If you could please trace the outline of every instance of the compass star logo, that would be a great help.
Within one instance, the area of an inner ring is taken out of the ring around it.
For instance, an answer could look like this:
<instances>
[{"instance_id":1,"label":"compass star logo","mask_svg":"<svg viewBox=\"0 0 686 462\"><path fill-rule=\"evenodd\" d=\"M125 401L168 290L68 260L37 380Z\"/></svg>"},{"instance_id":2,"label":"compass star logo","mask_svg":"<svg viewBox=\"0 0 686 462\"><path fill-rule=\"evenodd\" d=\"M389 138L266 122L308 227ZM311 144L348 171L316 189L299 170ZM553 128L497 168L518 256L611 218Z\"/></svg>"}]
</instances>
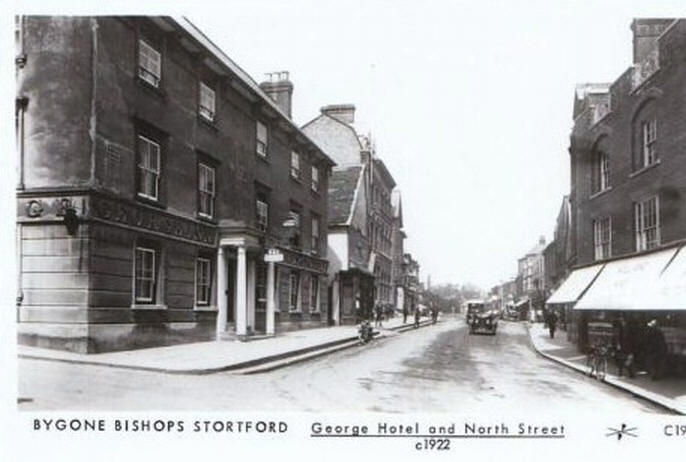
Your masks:
<instances>
[{"instance_id":1,"label":"compass star logo","mask_svg":"<svg viewBox=\"0 0 686 462\"><path fill-rule=\"evenodd\" d=\"M622 423L620 428L616 428L608 427L609 433L606 434L607 437L616 436L617 440L621 440L623 436L637 437L637 433L633 433L637 430L637 427L629 427L624 423Z\"/></svg>"}]
</instances>

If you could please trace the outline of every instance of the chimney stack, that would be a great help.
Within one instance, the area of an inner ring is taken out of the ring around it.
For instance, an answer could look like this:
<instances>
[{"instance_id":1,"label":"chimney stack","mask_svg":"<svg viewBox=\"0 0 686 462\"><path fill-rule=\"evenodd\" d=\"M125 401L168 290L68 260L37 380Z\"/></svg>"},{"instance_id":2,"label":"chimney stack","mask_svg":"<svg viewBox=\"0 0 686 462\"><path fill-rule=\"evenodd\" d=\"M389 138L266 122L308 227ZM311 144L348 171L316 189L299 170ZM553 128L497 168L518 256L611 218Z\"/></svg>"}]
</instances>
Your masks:
<instances>
[{"instance_id":1,"label":"chimney stack","mask_svg":"<svg viewBox=\"0 0 686 462\"><path fill-rule=\"evenodd\" d=\"M657 39L674 20L667 18L643 18L632 20L631 29L633 33L633 63L637 64L641 62L655 49L656 45Z\"/></svg>"},{"instance_id":2,"label":"chimney stack","mask_svg":"<svg viewBox=\"0 0 686 462\"><path fill-rule=\"evenodd\" d=\"M545 244L546 242L545 236L540 236L539 239L539 244Z\"/></svg>"},{"instance_id":3,"label":"chimney stack","mask_svg":"<svg viewBox=\"0 0 686 462\"><path fill-rule=\"evenodd\" d=\"M293 85L289 78L289 71L280 71L278 72L272 72L265 74L268 80L260 83L260 87L277 105L289 118L292 118L292 103Z\"/></svg>"},{"instance_id":4,"label":"chimney stack","mask_svg":"<svg viewBox=\"0 0 686 462\"><path fill-rule=\"evenodd\" d=\"M328 115L337 119L347 124L354 124L355 106L352 104L334 104L332 105L328 105L321 108L321 113Z\"/></svg>"}]
</instances>

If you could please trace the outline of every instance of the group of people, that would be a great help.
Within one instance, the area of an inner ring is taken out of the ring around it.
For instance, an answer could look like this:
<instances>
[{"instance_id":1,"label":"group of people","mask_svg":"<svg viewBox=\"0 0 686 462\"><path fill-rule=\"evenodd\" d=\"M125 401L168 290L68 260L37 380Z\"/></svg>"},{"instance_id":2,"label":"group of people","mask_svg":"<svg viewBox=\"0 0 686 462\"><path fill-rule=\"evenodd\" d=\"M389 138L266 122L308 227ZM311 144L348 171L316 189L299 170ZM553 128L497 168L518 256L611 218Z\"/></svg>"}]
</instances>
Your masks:
<instances>
[{"instance_id":1,"label":"group of people","mask_svg":"<svg viewBox=\"0 0 686 462\"><path fill-rule=\"evenodd\" d=\"M609 345L612 349L616 366L620 377L626 374L630 379L636 375L637 359L645 367L652 380L658 380L665 374L668 352L667 342L657 320L653 319L646 323L633 319L629 321L622 315L612 323L614 341ZM545 320L551 340L555 335L559 318L555 310L548 310L545 314Z\"/></svg>"},{"instance_id":2,"label":"group of people","mask_svg":"<svg viewBox=\"0 0 686 462\"><path fill-rule=\"evenodd\" d=\"M668 351L667 345L664 334L660 328L657 320L653 319L646 324L642 330L636 323L629 323L625 318L621 317L613 323L616 333L616 341L614 346L616 363L619 376L623 376L625 371L629 378L635 377L636 355L642 356L646 368L652 380L660 379L664 375Z\"/></svg>"}]
</instances>

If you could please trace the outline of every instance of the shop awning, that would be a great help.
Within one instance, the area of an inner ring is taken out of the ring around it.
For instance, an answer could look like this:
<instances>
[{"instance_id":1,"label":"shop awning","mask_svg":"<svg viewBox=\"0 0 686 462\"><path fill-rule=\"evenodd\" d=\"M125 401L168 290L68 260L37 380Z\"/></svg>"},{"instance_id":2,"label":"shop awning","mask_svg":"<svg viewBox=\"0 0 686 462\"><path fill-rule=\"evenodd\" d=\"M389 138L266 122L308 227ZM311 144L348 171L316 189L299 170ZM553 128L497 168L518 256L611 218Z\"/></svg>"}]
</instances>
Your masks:
<instances>
[{"instance_id":1,"label":"shop awning","mask_svg":"<svg viewBox=\"0 0 686 462\"><path fill-rule=\"evenodd\" d=\"M548 304L575 303L584 292L591 284L602 269L605 264L598 264L574 270L561 285L545 302Z\"/></svg>"},{"instance_id":2,"label":"shop awning","mask_svg":"<svg viewBox=\"0 0 686 462\"><path fill-rule=\"evenodd\" d=\"M686 310L686 246L682 246L676 255L662 273L658 280L656 289L643 291L640 298L640 303L644 310Z\"/></svg>"},{"instance_id":3,"label":"shop awning","mask_svg":"<svg viewBox=\"0 0 686 462\"><path fill-rule=\"evenodd\" d=\"M660 293L661 275L676 253L678 249L672 248L652 253L608 262L593 284L575 305L575 309L580 310L642 310L665 309L669 308L655 308L656 295ZM669 296L670 291L664 291ZM683 303L681 309L686 309Z\"/></svg>"},{"instance_id":4,"label":"shop awning","mask_svg":"<svg viewBox=\"0 0 686 462\"><path fill-rule=\"evenodd\" d=\"M515 307L519 308L525 304L529 303L529 298L526 298L519 301L515 304Z\"/></svg>"}]
</instances>

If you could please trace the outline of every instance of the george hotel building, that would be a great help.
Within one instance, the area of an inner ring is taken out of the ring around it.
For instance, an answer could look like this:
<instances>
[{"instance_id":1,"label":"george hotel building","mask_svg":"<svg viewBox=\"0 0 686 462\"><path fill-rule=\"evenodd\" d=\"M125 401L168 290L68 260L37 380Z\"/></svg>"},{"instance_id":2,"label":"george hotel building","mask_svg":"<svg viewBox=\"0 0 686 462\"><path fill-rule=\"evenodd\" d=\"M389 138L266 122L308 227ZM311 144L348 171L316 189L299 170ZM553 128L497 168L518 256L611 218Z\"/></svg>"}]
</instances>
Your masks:
<instances>
[{"instance_id":1,"label":"george hotel building","mask_svg":"<svg viewBox=\"0 0 686 462\"><path fill-rule=\"evenodd\" d=\"M92 353L255 334L327 325L329 314L326 292L327 192L333 161L290 119L293 87L286 73L271 73L269 81L259 85L185 18L149 17L24 17L17 18L17 95L16 114L18 154L17 217L18 286L17 307L19 339L21 343Z\"/></svg>"}]
</instances>

